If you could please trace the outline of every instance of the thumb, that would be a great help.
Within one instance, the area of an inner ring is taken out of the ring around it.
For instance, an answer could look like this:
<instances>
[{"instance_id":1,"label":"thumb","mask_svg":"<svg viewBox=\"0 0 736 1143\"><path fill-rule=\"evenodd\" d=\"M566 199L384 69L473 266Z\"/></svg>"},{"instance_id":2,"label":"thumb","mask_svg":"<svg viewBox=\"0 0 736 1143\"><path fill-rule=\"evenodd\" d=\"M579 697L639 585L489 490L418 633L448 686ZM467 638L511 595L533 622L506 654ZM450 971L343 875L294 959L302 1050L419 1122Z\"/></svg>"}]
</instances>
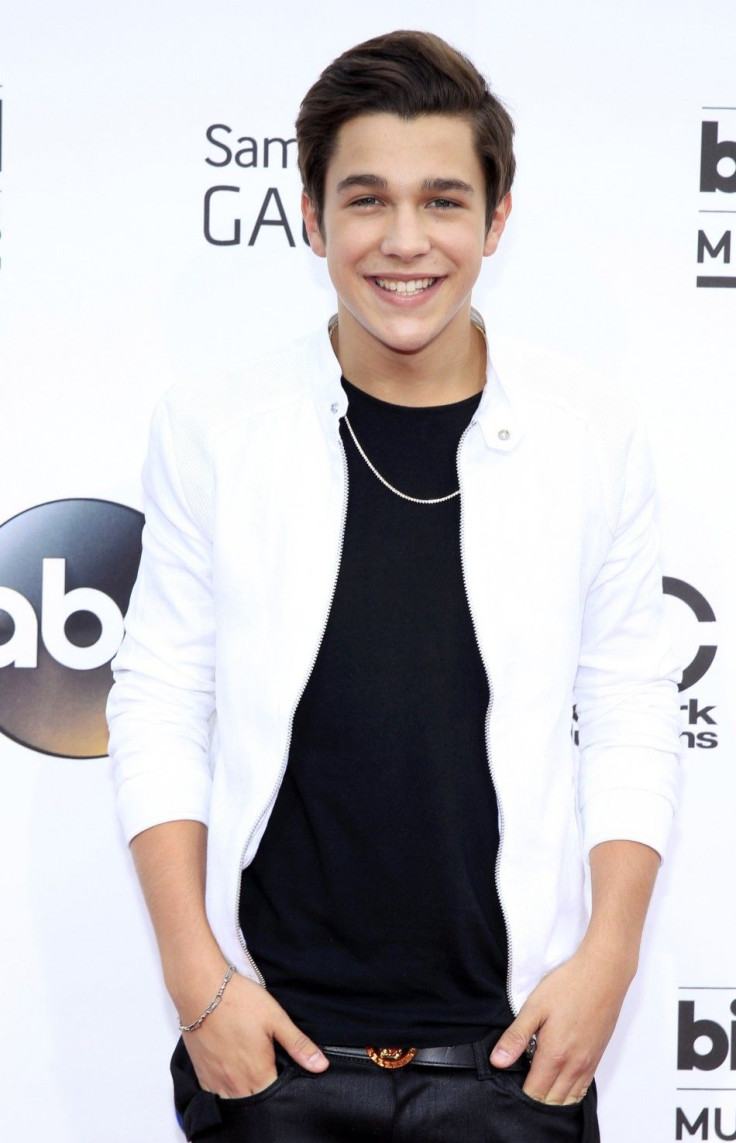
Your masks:
<instances>
[{"instance_id":1,"label":"thumb","mask_svg":"<svg viewBox=\"0 0 736 1143\"><path fill-rule=\"evenodd\" d=\"M528 1047L539 1027L539 1022L527 1007L523 1007L515 1020L505 1031L497 1042L490 1055L490 1060L493 1065L500 1068L507 1067L516 1061Z\"/></svg>"},{"instance_id":2,"label":"thumb","mask_svg":"<svg viewBox=\"0 0 736 1143\"><path fill-rule=\"evenodd\" d=\"M286 1051L297 1063L308 1071L317 1072L323 1071L329 1066L329 1062L318 1046L299 1029L282 1009L280 1018L274 1026L273 1031L274 1037Z\"/></svg>"}]
</instances>

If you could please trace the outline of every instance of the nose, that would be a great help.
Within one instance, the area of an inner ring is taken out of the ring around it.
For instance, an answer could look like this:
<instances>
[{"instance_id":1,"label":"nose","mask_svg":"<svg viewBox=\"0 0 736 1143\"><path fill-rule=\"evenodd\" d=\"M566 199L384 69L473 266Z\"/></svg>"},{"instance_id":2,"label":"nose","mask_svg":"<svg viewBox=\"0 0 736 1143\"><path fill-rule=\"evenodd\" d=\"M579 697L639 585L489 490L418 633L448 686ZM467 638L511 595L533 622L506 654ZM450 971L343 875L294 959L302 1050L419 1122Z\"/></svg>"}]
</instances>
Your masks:
<instances>
[{"instance_id":1,"label":"nose","mask_svg":"<svg viewBox=\"0 0 736 1143\"><path fill-rule=\"evenodd\" d=\"M429 251L431 246L426 224L427 220L422 216L422 212L408 204L396 208L387 216L386 229L381 244L381 254L392 255L403 260L410 260Z\"/></svg>"}]
</instances>

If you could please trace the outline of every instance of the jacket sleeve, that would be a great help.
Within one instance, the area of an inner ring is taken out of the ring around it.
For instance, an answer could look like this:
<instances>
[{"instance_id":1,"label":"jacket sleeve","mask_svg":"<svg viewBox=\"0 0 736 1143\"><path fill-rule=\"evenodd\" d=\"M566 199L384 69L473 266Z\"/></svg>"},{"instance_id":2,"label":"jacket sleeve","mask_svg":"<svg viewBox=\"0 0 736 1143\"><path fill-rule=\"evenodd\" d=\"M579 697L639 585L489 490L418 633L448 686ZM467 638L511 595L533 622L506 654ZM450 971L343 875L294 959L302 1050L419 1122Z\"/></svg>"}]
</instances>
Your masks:
<instances>
[{"instance_id":1,"label":"jacket sleeve","mask_svg":"<svg viewBox=\"0 0 736 1143\"><path fill-rule=\"evenodd\" d=\"M212 590L211 543L191 509L178 471L167 409L163 402L154 414L143 479L146 520L141 563L126 620L126 636L113 664L115 682L108 701L109 747L120 817L128 840L146 828L181 818L208 822L211 780L209 757L210 720L214 712L214 624Z\"/></svg>"},{"instance_id":2,"label":"jacket sleeve","mask_svg":"<svg viewBox=\"0 0 736 1143\"><path fill-rule=\"evenodd\" d=\"M575 687L580 749L578 796L586 852L602 841L620 839L646 843L663 856L676 802L679 741L679 704L677 686L681 675L672 654L665 616L655 512L655 492L652 468L643 429L635 428L628 441L618 519L607 556L588 592L584 612L580 658Z\"/></svg>"}]
</instances>

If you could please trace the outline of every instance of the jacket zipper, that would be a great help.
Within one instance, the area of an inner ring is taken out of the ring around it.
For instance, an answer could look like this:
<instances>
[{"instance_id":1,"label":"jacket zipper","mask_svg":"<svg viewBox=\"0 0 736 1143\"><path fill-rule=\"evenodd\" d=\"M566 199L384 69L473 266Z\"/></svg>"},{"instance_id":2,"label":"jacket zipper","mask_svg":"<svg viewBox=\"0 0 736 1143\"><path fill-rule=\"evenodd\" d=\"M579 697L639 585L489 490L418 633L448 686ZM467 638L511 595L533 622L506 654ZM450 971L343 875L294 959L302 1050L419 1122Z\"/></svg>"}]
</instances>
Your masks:
<instances>
[{"instance_id":1,"label":"jacket zipper","mask_svg":"<svg viewBox=\"0 0 736 1143\"><path fill-rule=\"evenodd\" d=\"M501 893L499 875L501 855L505 833L505 818L495 777L490 740L490 721L494 698L493 681L485 658L472 609L465 568L464 520L465 515L460 466L460 455L464 441L476 421L472 421L463 433L460 439L456 456L456 464L460 493L460 559L462 580L474 635L489 687L489 701L485 722L485 741L488 766L494 788L498 808L499 824L499 841L494 873L496 890L505 929L508 962L507 966L506 993L512 1013L517 1016L517 1009L513 1001L511 985L512 973L512 951L510 929L506 910Z\"/></svg>"},{"instance_id":2,"label":"jacket zipper","mask_svg":"<svg viewBox=\"0 0 736 1143\"><path fill-rule=\"evenodd\" d=\"M307 673L299 693L290 713L286 746L277 780L269 799L253 827L242 849L240 857L238 888L236 899L235 916L236 931L245 956L262 986L267 986L264 978L248 949L240 922L240 904L242 884L242 873L246 854L252 838L266 815L270 813L280 788L287 765L293 731L293 722L298 707L314 668L324 637L336 590L343 551L347 516L348 492L348 469L345 451L338 432L338 442L342 458L344 500L341 527L333 585L322 629Z\"/></svg>"}]
</instances>

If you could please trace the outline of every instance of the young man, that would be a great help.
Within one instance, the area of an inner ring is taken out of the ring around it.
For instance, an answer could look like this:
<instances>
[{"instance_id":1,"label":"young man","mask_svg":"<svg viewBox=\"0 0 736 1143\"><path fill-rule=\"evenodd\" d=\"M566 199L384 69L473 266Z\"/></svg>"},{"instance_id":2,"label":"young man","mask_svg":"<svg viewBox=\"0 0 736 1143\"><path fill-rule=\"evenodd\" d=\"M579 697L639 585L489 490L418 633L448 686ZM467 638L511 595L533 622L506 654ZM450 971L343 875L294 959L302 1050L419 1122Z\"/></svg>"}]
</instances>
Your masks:
<instances>
[{"instance_id":1,"label":"young man","mask_svg":"<svg viewBox=\"0 0 736 1143\"><path fill-rule=\"evenodd\" d=\"M180 1016L183 1036L172 1061L177 1103L188 1138L233 1141L393 1140L420 1143L548 1143L597 1140L593 1076L634 973L644 916L672 815L677 724L676 678L663 626L649 462L641 434L619 394L602 394L567 363L489 345L470 296L483 258L495 252L510 211L514 165L510 119L471 63L433 35L400 31L357 46L331 64L306 96L297 122L305 224L314 253L326 258L338 300L337 316L314 336L215 387L178 386L157 410L146 471L147 517L144 553L110 701L111 743L121 810L159 942L166 982ZM572 702L578 704L579 763L571 739Z\"/></svg>"}]
</instances>

